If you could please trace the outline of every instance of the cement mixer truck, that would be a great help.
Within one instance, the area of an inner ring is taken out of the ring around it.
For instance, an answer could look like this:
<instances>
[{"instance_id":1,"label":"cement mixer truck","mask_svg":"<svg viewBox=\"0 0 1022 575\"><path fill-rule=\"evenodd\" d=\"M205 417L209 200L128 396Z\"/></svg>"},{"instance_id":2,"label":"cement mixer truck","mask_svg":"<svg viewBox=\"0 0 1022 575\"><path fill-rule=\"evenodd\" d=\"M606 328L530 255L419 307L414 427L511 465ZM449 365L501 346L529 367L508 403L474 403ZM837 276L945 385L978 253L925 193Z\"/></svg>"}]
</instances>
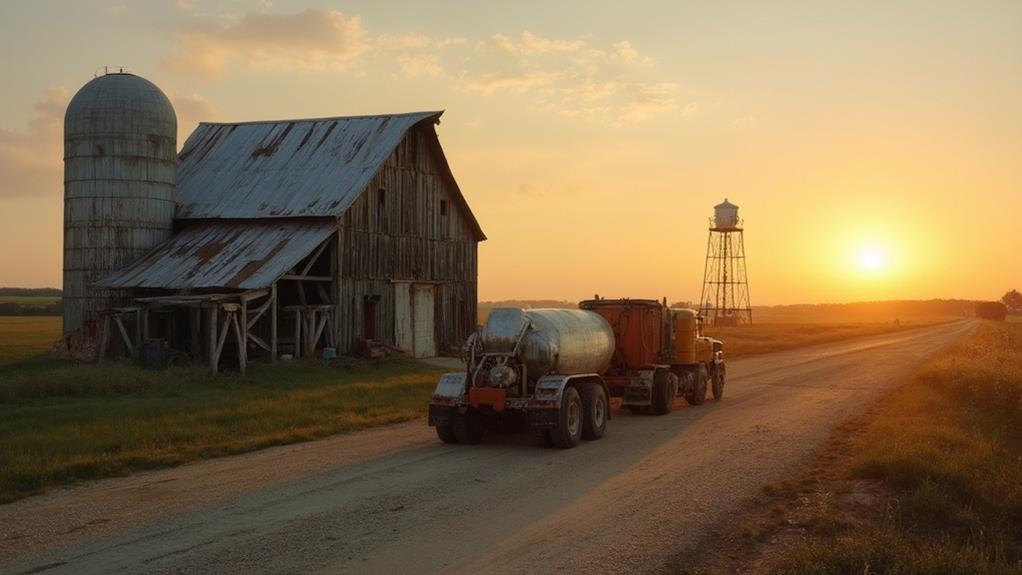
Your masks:
<instances>
[{"instance_id":1,"label":"cement mixer truck","mask_svg":"<svg viewBox=\"0 0 1022 575\"><path fill-rule=\"evenodd\" d=\"M665 301L597 298L579 303L579 309L539 309L499 308L492 310L484 326L469 337L464 347L465 370L442 375L430 402L428 421L445 444L477 444L488 431L525 428L541 444L563 448L575 447L583 439L600 439L605 433L611 414L611 398L621 398L622 406L633 413L663 415L672 411L676 397L680 395L691 405L702 405L711 389L715 400L722 399L726 375L722 342L700 335L700 319L694 310L668 308Z\"/></svg>"}]
</instances>

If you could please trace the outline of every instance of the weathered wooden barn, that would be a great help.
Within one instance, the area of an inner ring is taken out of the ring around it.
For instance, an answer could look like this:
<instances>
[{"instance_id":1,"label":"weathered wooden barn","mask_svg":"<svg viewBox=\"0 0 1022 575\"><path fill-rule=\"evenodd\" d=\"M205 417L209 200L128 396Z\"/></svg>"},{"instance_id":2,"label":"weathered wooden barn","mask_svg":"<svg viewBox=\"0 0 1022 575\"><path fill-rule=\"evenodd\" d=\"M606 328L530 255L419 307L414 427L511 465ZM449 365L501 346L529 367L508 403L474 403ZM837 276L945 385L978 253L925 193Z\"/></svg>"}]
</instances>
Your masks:
<instances>
[{"instance_id":1,"label":"weathered wooden barn","mask_svg":"<svg viewBox=\"0 0 1022 575\"><path fill-rule=\"evenodd\" d=\"M486 238L452 175L435 130L442 111L405 114L262 122L200 124L184 145L176 173L176 210L173 235L141 258L96 282L102 288L130 290L133 302L105 315L107 344L122 345L137 354L141 342L156 338L169 342L169 346L207 360L213 369L236 360L242 369L253 357L274 360L285 353L308 357L328 346L346 354L375 341L422 358L458 349L475 326L477 299L477 244Z\"/></svg>"}]
</instances>

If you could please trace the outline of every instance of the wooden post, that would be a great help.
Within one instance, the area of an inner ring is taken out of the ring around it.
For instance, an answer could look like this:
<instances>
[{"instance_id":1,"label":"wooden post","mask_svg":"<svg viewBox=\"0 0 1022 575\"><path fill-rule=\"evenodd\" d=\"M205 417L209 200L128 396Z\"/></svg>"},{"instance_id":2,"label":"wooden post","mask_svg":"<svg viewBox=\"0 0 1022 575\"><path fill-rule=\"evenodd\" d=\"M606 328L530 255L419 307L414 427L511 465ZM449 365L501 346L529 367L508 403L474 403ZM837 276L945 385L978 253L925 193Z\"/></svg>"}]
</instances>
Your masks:
<instances>
[{"instance_id":1,"label":"wooden post","mask_svg":"<svg viewBox=\"0 0 1022 575\"><path fill-rule=\"evenodd\" d=\"M104 316L103 325L103 333L98 358L98 362L102 363L105 358L109 344L111 328L112 328L110 316L109 314Z\"/></svg>"},{"instance_id":2,"label":"wooden post","mask_svg":"<svg viewBox=\"0 0 1022 575\"><path fill-rule=\"evenodd\" d=\"M275 281L271 287L271 310L271 328L270 343L271 363L276 363L278 352L277 345L278 341L277 332L277 284Z\"/></svg>"},{"instance_id":3,"label":"wooden post","mask_svg":"<svg viewBox=\"0 0 1022 575\"><path fill-rule=\"evenodd\" d=\"M214 374L218 373L218 367L219 355L217 350L218 334L218 304L215 302L209 302L209 361L211 370Z\"/></svg>"},{"instance_id":4,"label":"wooden post","mask_svg":"<svg viewBox=\"0 0 1022 575\"><path fill-rule=\"evenodd\" d=\"M132 354L140 352L141 344L145 327L143 323L144 321L142 314L142 305L136 308L135 316L136 314L136 326L134 342L134 350L137 350Z\"/></svg>"},{"instance_id":5,"label":"wooden post","mask_svg":"<svg viewBox=\"0 0 1022 575\"><path fill-rule=\"evenodd\" d=\"M241 374L245 374L247 366L247 349L246 336L247 330L241 326L247 323L247 319L243 320L240 326L238 318L240 314L236 311L230 313L231 320L233 324L235 332L237 344L239 349L238 357L239 361L239 369ZM242 308L243 310L245 305L243 302ZM244 318L243 312L240 317Z\"/></svg>"},{"instance_id":6,"label":"wooden post","mask_svg":"<svg viewBox=\"0 0 1022 575\"><path fill-rule=\"evenodd\" d=\"M146 305L144 305L139 307L138 313L141 314L142 320L142 339L143 341L149 338L150 334L150 330L149 321L150 317L149 312L149 307ZM139 350L138 346L136 346Z\"/></svg>"},{"instance_id":7,"label":"wooden post","mask_svg":"<svg viewBox=\"0 0 1022 575\"><path fill-rule=\"evenodd\" d=\"M301 326L303 319L302 312L299 310L295 310L295 327L294 350L294 358L298 359L302 357L301 350L302 346L301 343L302 331Z\"/></svg>"},{"instance_id":8,"label":"wooden post","mask_svg":"<svg viewBox=\"0 0 1022 575\"><path fill-rule=\"evenodd\" d=\"M201 349L200 345L201 319L201 309L197 307L189 307L190 349L189 351L193 361L198 359Z\"/></svg>"},{"instance_id":9,"label":"wooden post","mask_svg":"<svg viewBox=\"0 0 1022 575\"><path fill-rule=\"evenodd\" d=\"M239 329L238 333L239 343L239 359L242 369L242 373L244 373L244 367L247 362L248 328L248 307L246 298L241 298L240 316L241 320L239 325L237 319L235 319L235 324Z\"/></svg>"}]
</instances>

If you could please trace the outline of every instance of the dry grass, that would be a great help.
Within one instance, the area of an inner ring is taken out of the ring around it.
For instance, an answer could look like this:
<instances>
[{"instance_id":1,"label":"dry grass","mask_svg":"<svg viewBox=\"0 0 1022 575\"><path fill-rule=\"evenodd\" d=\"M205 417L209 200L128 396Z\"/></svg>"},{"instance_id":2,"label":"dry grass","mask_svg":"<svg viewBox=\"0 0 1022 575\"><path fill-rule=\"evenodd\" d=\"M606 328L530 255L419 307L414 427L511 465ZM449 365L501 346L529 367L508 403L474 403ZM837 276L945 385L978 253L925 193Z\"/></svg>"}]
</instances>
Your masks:
<instances>
[{"instance_id":1,"label":"dry grass","mask_svg":"<svg viewBox=\"0 0 1022 575\"><path fill-rule=\"evenodd\" d=\"M808 531L807 539L791 549L776 566L776 573L856 574L861 573L1021 573L1022 565L1022 324L985 322L977 334L927 363L906 385L893 391L870 416L868 425L848 447L845 475L826 484L825 491L850 482L876 482L889 494L887 510L860 510L837 532ZM835 514L835 505L829 504L820 514Z\"/></svg>"},{"instance_id":2,"label":"dry grass","mask_svg":"<svg viewBox=\"0 0 1022 575\"><path fill-rule=\"evenodd\" d=\"M0 365L45 354L61 336L62 318L50 316L0 316Z\"/></svg>"},{"instance_id":3,"label":"dry grass","mask_svg":"<svg viewBox=\"0 0 1022 575\"><path fill-rule=\"evenodd\" d=\"M912 322L858 323L801 323L795 322L757 323L735 327L717 327L709 326L704 329L706 335L722 340L725 345L725 356L732 358L774 352L854 338L902 331L949 321L948 318L932 317L934 318L919 318Z\"/></svg>"}]
</instances>

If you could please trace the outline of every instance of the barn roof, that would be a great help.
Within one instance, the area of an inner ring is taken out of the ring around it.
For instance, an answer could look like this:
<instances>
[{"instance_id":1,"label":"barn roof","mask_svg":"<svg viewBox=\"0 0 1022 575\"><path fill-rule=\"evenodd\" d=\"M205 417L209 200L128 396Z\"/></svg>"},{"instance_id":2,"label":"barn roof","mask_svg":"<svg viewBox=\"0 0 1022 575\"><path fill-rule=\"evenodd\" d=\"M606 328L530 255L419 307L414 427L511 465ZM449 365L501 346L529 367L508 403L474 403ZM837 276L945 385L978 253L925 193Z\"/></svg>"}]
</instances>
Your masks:
<instances>
[{"instance_id":1,"label":"barn roof","mask_svg":"<svg viewBox=\"0 0 1022 575\"><path fill-rule=\"evenodd\" d=\"M403 114L237 123L201 123L187 140L181 152L177 175L177 219L252 219L339 216L355 201L411 128L423 122L438 123L442 110ZM485 238L455 181L438 142L436 148L440 171L452 185L457 202L481 240Z\"/></svg>"},{"instance_id":2,"label":"barn roof","mask_svg":"<svg viewBox=\"0 0 1022 575\"><path fill-rule=\"evenodd\" d=\"M96 285L113 288L149 288L182 289L217 288L252 289L267 287L295 266L336 230L335 224L329 221L264 221L205 222L188 226L135 262L99 280Z\"/></svg>"}]
</instances>

